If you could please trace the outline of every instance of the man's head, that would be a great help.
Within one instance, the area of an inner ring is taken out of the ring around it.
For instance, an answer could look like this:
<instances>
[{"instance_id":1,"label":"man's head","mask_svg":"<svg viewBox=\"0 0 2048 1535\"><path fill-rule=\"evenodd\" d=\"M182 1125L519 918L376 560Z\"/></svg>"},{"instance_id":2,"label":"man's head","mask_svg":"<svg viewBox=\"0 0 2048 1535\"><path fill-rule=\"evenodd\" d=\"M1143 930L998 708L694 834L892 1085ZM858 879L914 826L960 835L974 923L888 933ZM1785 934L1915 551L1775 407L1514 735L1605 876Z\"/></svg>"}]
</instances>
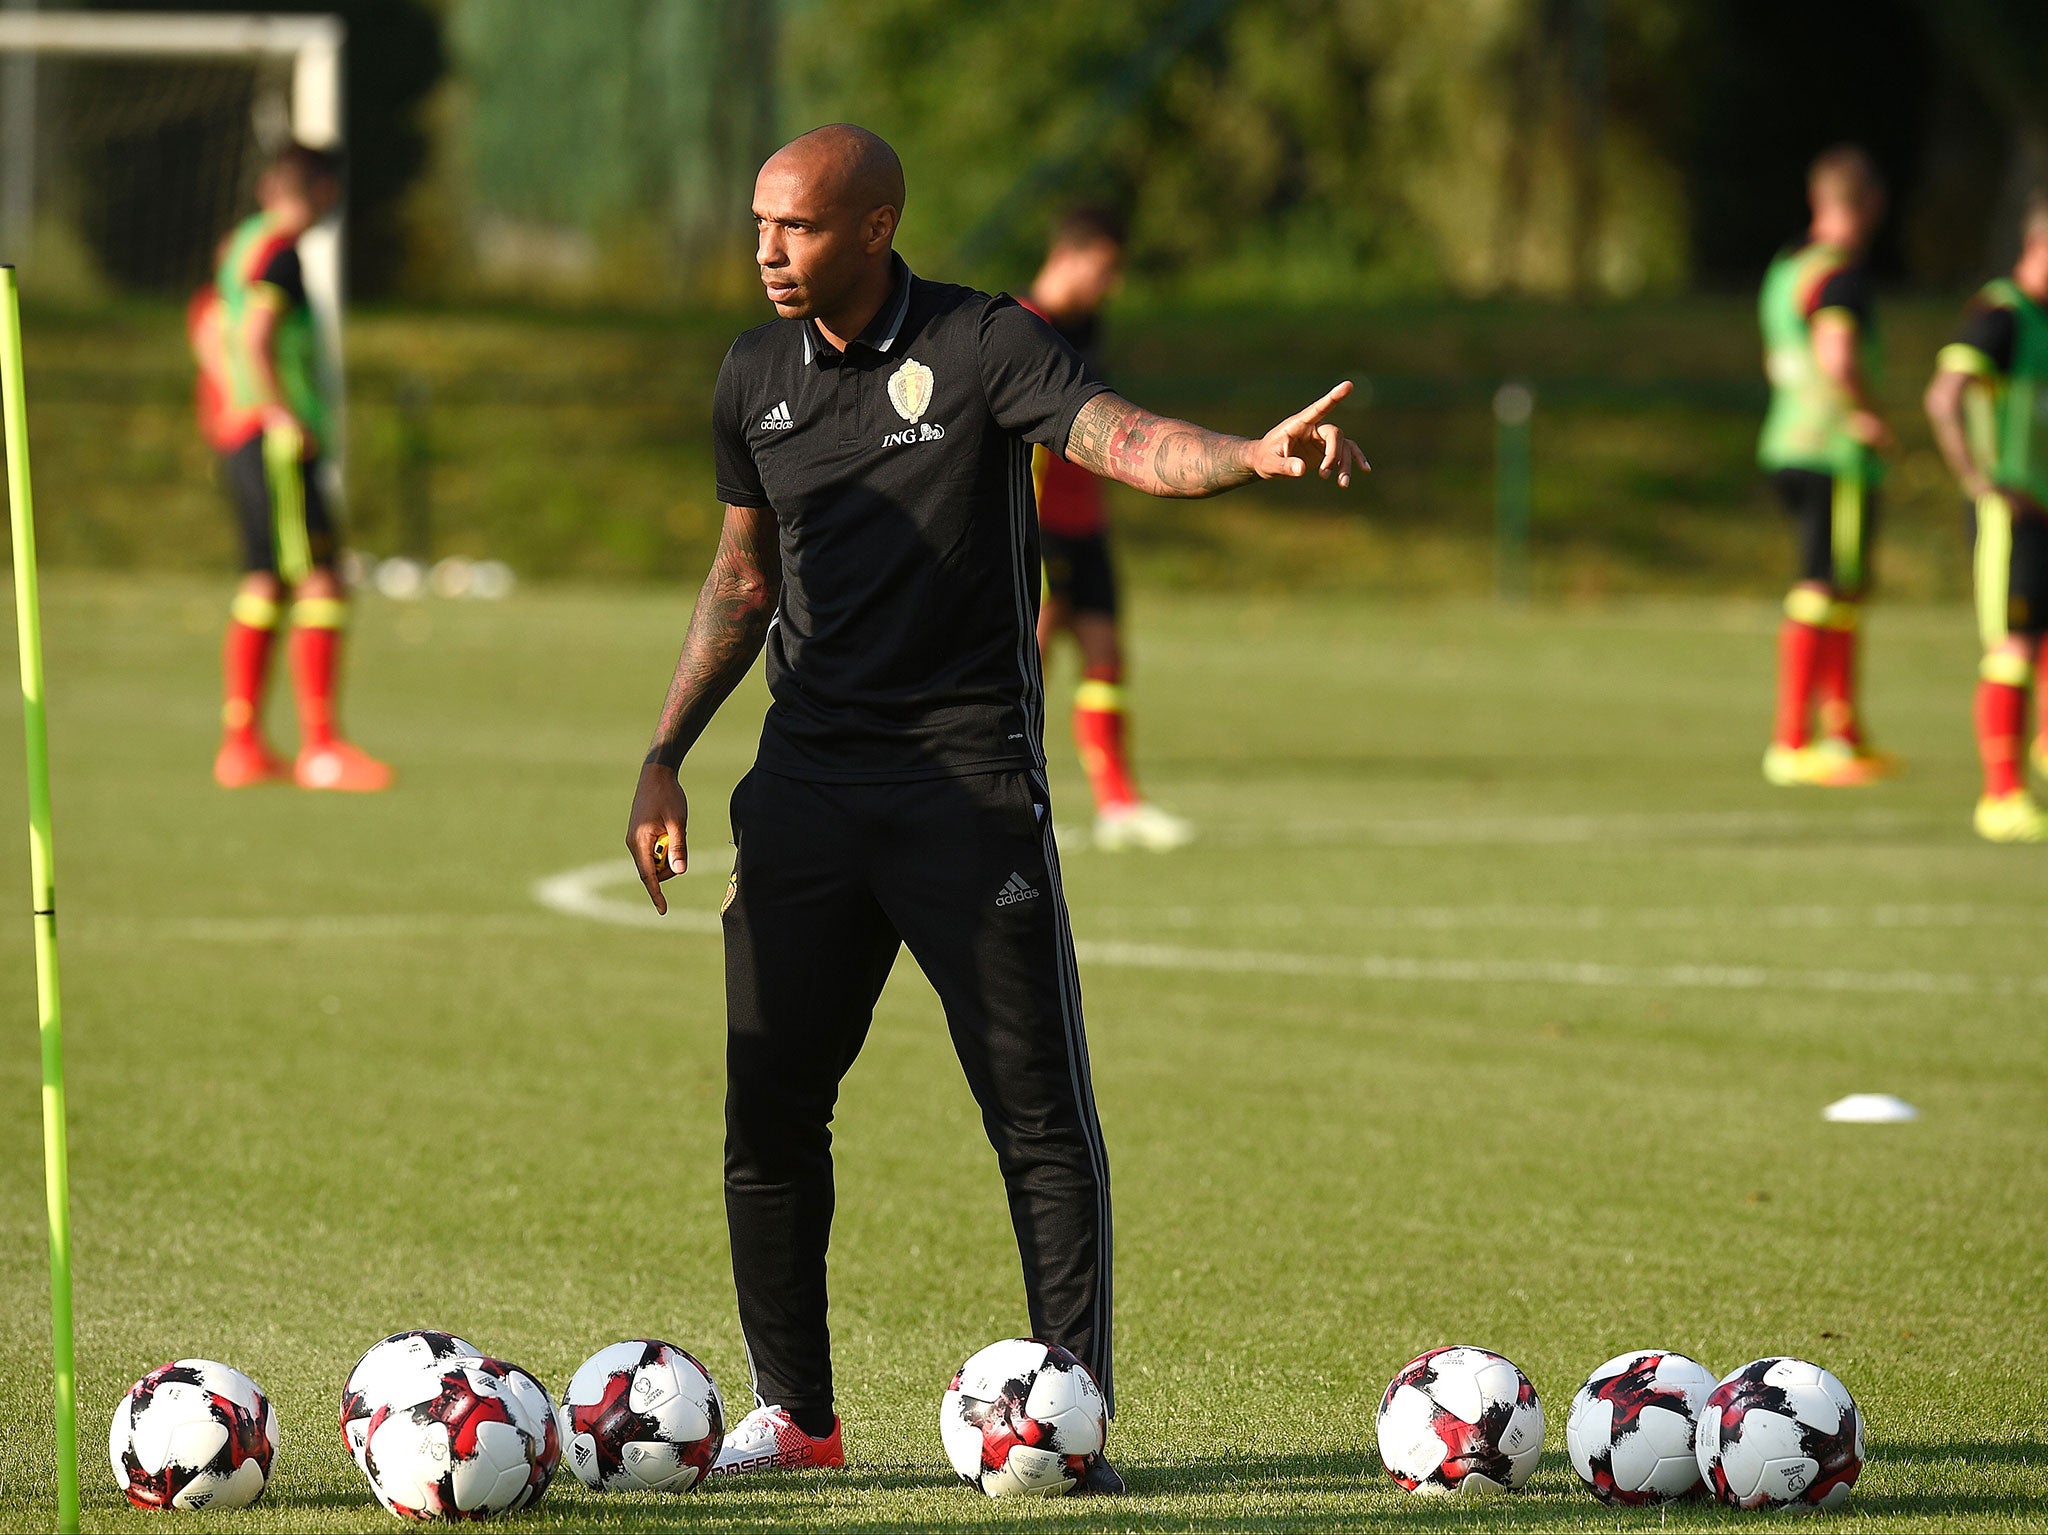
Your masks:
<instances>
[{"instance_id":1,"label":"man's head","mask_svg":"<svg viewBox=\"0 0 2048 1535\"><path fill-rule=\"evenodd\" d=\"M1082 206L1069 211L1055 228L1045 262L1032 291L1060 314L1093 314L1109 296L1120 282L1126 237L1126 222L1116 210L1098 206Z\"/></svg>"},{"instance_id":2,"label":"man's head","mask_svg":"<svg viewBox=\"0 0 2048 1535\"><path fill-rule=\"evenodd\" d=\"M280 223L301 233L327 215L339 203L342 187L342 161L338 152L291 142L274 157L259 176L257 187L258 203Z\"/></svg>"},{"instance_id":3,"label":"man's head","mask_svg":"<svg viewBox=\"0 0 2048 1535\"><path fill-rule=\"evenodd\" d=\"M814 129L783 146L764 164L757 178L753 207L758 232L757 262L768 297L782 318L834 318L874 287L878 273L887 271L905 196L903 169L894 150L876 134L854 125L838 124Z\"/></svg>"},{"instance_id":4,"label":"man's head","mask_svg":"<svg viewBox=\"0 0 2048 1535\"><path fill-rule=\"evenodd\" d=\"M1859 254L1869 242L1884 213L1886 195L1882 177L1868 153L1854 144L1841 144L1825 151L1813 161L1808 177L1808 194L1812 212L1812 233L1816 240Z\"/></svg>"},{"instance_id":5,"label":"man's head","mask_svg":"<svg viewBox=\"0 0 2048 1535\"><path fill-rule=\"evenodd\" d=\"M2014 279L2018 286L2037 302L2048 303L2048 187L2034 190L2028 199L2022 226L2020 255L2014 270Z\"/></svg>"}]
</instances>

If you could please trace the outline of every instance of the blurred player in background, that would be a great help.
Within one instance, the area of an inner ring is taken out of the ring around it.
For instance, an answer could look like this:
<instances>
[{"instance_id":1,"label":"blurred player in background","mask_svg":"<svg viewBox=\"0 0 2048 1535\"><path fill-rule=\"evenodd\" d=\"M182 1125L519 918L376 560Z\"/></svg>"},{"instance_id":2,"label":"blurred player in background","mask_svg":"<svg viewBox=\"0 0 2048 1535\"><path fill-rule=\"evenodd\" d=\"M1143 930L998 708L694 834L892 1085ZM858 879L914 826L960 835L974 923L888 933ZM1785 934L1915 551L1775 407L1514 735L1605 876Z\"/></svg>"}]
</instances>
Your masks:
<instances>
[{"instance_id":1,"label":"blurred player in background","mask_svg":"<svg viewBox=\"0 0 2048 1535\"><path fill-rule=\"evenodd\" d=\"M299 238L338 204L341 188L338 157L294 143L283 150L258 178L259 211L234 229L224 241L214 283L195 297L187 320L199 371L197 401L201 430L217 454L242 537L245 573L235 597L223 650L223 735L214 774L224 788L290 780L313 790L376 791L390 786L392 770L337 735L335 699L347 594L336 568L337 542L322 483L320 453L329 422L322 397L317 322L308 302L298 251ZM260 716L269 658L288 603L291 617L291 665L300 721L300 748L295 764L277 757L263 738Z\"/></svg>"},{"instance_id":2,"label":"blurred player in background","mask_svg":"<svg viewBox=\"0 0 2048 1535\"><path fill-rule=\"evenodd\" d=\"M1986 284L1972 300L1957 338L1941 351L1924 401L1939 447L1974 507L1975 594L1983 648L1975 715L1985 788L1973 817L1978 834L1994 842L2048 841L2048 816L2026 790L2022 758L2029 690L2048 653L2048 308L2048 193L2037 192L2028 205L2020 255L2011 275ZM2036 769L2048 774L2048 735L2033 745Z\"/></svg>"},{"instance_id":3,"label":"blurred player in background","mask_svg":"<svg viewBox=\"0 0 2048 1535\"><path fill-rule=\"evenodd\" d=\"M1104 494L1097 476L1040 445L1033 453L1046 587L1038 623L1038 644L1047 663L1053 639L1063 630L1072 634L1081 653L1082 679L1075 696L1072 729L1096 805L1094 846L1108 850L1139 848L1162 851L1184 846L1195 835L1191 824L1141 799L1131 767L1115 572L1109 549ZM1123 219L1110 209L1084 207L1067 214L1055 231L1049 252L1024 301L1099 371L1100 308L1119 282L1126 236Z\"/></svg>"},{"instance_id":4,"label":"blurred player in background","mask_svg":"<svg viewBox=\"0 0 2048 1535\"><path fill-rule=\"evenodd\" d=\"M1767 271L1760 298L1760 316L1772 397L1757 455L1792 518L1798 543L1799 576L1784 605L1775 731L1762 767L1771 784L1842 786L1870 783L1893 769L1891 758L1869 749L1858 722L1856 695L1859 611L1869 584L1874 491L1882 475L1878 452L1891 444L1891 433L1874 407L1869 381L1875 353L1871 291L1863 256L1884 212L1885 192L1875 165L1861 148L1840 145L1817 158L1809 172L1810 228L1806 240L1781 252ZM1817 703L1821 738L1814 741L1811 721Z\"/></svg>"}]
</instances>

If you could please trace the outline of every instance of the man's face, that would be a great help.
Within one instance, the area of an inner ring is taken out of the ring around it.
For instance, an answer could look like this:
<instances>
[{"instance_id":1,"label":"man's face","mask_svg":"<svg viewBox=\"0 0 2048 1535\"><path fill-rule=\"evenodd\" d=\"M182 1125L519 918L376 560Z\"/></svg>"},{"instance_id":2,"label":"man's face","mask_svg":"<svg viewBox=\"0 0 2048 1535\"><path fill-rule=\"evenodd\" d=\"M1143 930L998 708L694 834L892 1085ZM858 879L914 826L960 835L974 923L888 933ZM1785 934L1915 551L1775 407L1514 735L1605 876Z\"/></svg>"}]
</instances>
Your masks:
<instances>
[{"instance_id":1,"label":"man's face","mask_svg":"<svg viewBox=\"0 0 2048 1535\"><path fill-rule=\"evenodd\" d=\"M1882 220L1885 209L1884 196L1871 188L1852 192L1838 192L1815 196L1815 230L1830 243L1859 252L1868 246Z\"/></svg>"},{"instance_id":2,"label":"man's face","mask_svg":"<svg viewBox=\"0 0 2048 1535\"><path fill-rule=\"evenodd\" d=\"M1082 244L1065 247L1063 254L1075 298L1087 312L1094 312L1113 294L1121 280L1122 252L1118 244L1108 239L1095 239Z\"/></svg>"},{"instance_id":3,"label":"man's face","mask_svg":"<svg viewBox=\"0 0 2048 1535\"><path fill-rule=\"evenodd\" d=\"M1884 207L1882 196L1869 192L1853 201L1846 215L1853 231L1852 238L1857 248L1866 247L1874 236L1882 218Z\"/></svg>"},{"instance_id":4,"label":"man's face","mask_svg":"<svg viewBox=\"0 0 2048 1535\"><path fill-rule=\"evenodd\" d=\"M332 212L339 203L341 193L340 182L334 177L317 177L309 183L302 183L294 176L281 172L270 172L259 187L259 201L281 225L300 230L308 229Z\"/></svg>"},{"instance_id":5,"label":"man's face","mask_svg":"<svg viewBox=\"0 0 2048 1535\"><path fill-rule=\"evenodd\" d=\"M757 264L768 299L783 319L833 315L852 296L879 246L886 244L887 230L878 226L877 211L838 206L821 177L771 161L758 176L753 207L757 228Z\"/></svg>"},{"instance_id":6,"label":"man's face","mask_svg":"<svg viewBox=\"0 0 2048 1535\"><path fill-rule=\"evenodd\" d=\"M2015 277L2022 289L2038 302L2048 297L2048 228L2029 229L2024 238L2019 259L2015 269Z\"/></svg>"}]
</instances>

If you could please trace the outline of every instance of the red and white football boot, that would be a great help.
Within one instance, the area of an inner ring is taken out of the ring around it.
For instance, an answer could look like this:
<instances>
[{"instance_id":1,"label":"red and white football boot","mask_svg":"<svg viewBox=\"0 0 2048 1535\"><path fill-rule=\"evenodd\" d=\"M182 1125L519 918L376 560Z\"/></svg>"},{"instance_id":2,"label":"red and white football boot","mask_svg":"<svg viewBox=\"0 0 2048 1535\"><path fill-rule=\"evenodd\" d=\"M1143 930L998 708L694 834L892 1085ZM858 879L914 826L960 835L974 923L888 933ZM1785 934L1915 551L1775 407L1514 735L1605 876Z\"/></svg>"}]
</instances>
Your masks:
<instances>
[{"instance_id":1,"label":"red and white football boot","mask_svg":"<svg viewBox=\"0 0 2048 1535\"><path fill-rule=\"evenodd\" d=\"M763 1405L746 1414L729 1432L710 1473L717 1476L759 1471L813 1469L839 1469L845 1466L841 1421L835 1417L830 1435L815 1438L801 1430L784 1407Z\"/></svg>"}]
</instances>

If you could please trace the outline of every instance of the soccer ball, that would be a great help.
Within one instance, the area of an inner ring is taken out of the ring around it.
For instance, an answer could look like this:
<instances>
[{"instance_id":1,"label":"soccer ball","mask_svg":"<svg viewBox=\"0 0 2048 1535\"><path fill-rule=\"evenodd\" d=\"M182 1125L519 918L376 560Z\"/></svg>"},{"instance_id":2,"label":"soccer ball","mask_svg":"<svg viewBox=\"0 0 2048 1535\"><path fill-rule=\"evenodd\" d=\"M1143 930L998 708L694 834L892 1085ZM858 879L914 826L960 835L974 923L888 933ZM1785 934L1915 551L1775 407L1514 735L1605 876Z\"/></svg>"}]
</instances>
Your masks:
<instances>
[{"instance_id":1,"label":"soccer ball","mask_svg":"<svg viewBox=\"0 0 2048 1535\"><path fill-rule=\"evenodd\" d=\"M479 1356L479 1349L450 1333L430 1330L414 1330L389 1336L366 1351L352 1370L344 1386L339 1417L340 1432L351 1456L360 1464L364 1442L373 1411L394 1381L459 1356Z\"/></svg>"},{"instance_id":2,"label":"soccer ball","mask_svg":"<svg viewBox=\"0 0 2048 1535\"><path fill-rule=\"evenodd\" d=\"M1694 1451L1695 1422L1717 1382L1708 1368L1681 1354L1652 1350L1621 1355L1599 1366L1572 1400L1566 1427L1567 1450L1574 1470L1602 1502L1635 1506L1656 1504L1697 1494L1702 1486Z\"/></svg>"},{"instance_id":3,"label":"soccer ball","mask_svg":"<svg viewBox=\"0 0 2048 1535\"><path fill-rule=\"evenodd\" d=\"M478 1356L457 1356L392 1380L373 1409L366 1429L361 1464L379 1501L394 1514L415 1520L484 1518L530 1506L542 1497L560 1460L559 1430L547 1392L530 1373L499 1360Z\"/></svg>"},{"instance_id":4,"label":"soccer ball","mask_svg":"<svg viewBox=\"0 0 2048 1535\"><path fill-rule=\"evenodd\" d=\"M947 1388L940 1406L940 1434L949 1460L961 1479L992 1497L1063 1495L1086 1475L1089 1460L1103 1449L1108 1424L1105 1403L1094 1377L1077 1357L1062 1347L1025 1338L994 1343L968 1359Z\"/></svg>"},{"instance_id":5,"label":"soccer ball","mask_svg":"<svg viewBox=\"0 0 2048 1535\"><path fill-rule=\"evenodd\" d=\"M699 1484L720 1452L724 1431L724 1407L717 1387L701 1363L684 1350L658 1340L632 1340L605 1347L579 1367L564 1394L559 1413L560 1433L574 1474L592 1490L687 1492Z\"/></svg>"},{"instance_id":6,"label":"soccer ball","mask_svg":"<svg viewBox=\"0 0 2048 1535\"><path fill-rule=\"evenodd\" d=\"M1756 1360L1725 1377L1712 1392L1700 1416L1696 1442L1697 1467L1708 1488L1720 1502L1745 1509L1764 1507L1834 1509L1846 1500L1864 1464L1863 1417L1849 1392L1833 1374L1809 1362L1781 1356Z\"/></svg>"},{"instance_id":7,"label":"soccer ball","mask_svg":"<svg viewBox=\"0 0 2048 1535\"><path fill-rule=\"evenodd\" d=\"M1389 1383L1378 1412L1377 1435L1383 1463L1392 1479L1411 1492L1480 1494L1518 1489L1527 1482L1541 1456L1545 1416L1535 1389L1518 1367L1504 1357L1480 1348L1459 1346L1431 1350L1406 1364Z\"/></svg>"},{"instance_id":8,"label":"soccer ball","mask_svg":"<svg viewBox=\"0 0 2048 1535\"><path fill-rule=\"evenodd\" d=\"M242 1373L214 1360L186 1359L161 1366L133 1384L115 1410L109 1433L109 1459L115 1476L132 1504L145 1509L242 1508L254 1503L265 1488L279 1440L275 1411L257 1383Z\"/></svg>"}]
</instances>

